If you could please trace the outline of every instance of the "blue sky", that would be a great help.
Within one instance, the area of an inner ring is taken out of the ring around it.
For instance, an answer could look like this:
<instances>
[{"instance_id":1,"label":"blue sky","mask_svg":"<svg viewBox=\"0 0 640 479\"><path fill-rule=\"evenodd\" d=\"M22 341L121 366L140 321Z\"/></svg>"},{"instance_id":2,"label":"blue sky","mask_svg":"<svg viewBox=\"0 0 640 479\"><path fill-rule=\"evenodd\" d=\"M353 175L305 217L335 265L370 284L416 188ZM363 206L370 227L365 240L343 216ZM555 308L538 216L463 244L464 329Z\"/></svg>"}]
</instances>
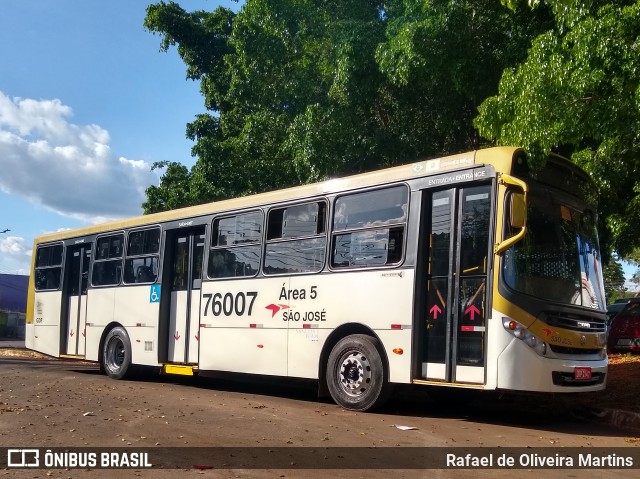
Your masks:
<instances>
[{"instance_id":1,"label":"blue sky","mask_svg":"<svg viewBox=\"0 0 640 479\"><path fill-rule=\"evenodd\" d=\"M158 182L157 174L148 171L154 161L172 160L192 165L194 161L190 154L192 143L185 138L185 125L204 110L199 84L185 79L185 67L174 48L167 53L159 52L160 38L142 28L146 7L153 2L138 0L1 0L0 10L0 231L11 230L0 235L0 273L28 273L32 243L35 236L43 233L82 226L106 220L140 214L145 188ZM227 0L179 0L185 10L213 10L220 4L238 11L240 4Z\"/></svg>"}]
</instances>

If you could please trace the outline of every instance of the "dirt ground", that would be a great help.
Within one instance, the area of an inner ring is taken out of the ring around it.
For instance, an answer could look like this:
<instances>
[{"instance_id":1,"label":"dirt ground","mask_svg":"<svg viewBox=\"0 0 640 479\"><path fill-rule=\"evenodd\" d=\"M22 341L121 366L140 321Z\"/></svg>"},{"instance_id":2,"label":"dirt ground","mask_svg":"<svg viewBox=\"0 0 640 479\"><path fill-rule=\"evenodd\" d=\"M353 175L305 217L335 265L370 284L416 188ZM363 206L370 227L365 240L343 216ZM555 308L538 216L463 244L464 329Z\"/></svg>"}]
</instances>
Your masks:
<instances>
[{"instance_id":1,"label":"dirt ground","mask_svg":"<svg viewBox=\"0 0 640 479\"><path fill-rule=\"evenodd\" d=\"M589 405L618 409L640 413L640 354L609 354L609 367L606 390L600 392L587 394L582 399L583 403Z\"/></svg>"},{"instance_id":2,"label":"dirt ground","mask_svg":"<svg viewBox=\"0 0 640 479\"><path fill-rule=\"evenodd\" d=\"M123 447L135 450L150 447L176 455L196 447L258 447L280 453L282 448L359 447L358 451L346 449L338 460L364 468L355 470L273 469L208 468L207 464L195 462L189 467L170 470L46 469L30 470L0 470L0 477L54 478L171 477L179 476L220 478L271 477L289 478L426 477L469 477L470 470L379 470L355 453L370 448L398 448L399 454L411 447L429 447L436 451L459 447L506 447L541 448L577 447L630 448L640 453L640 439L631 433L596 424L583 422L570 416L563 405L537 407L533 398L529 407L507 401L483 401L479 404L436 404L421 391L399 391L380 413L359 413L343 410L331 402L317 400L314 382L290 382L241 376L218 378L180 378L151 375L125 381L115 381L101 375L94 364L38 359L33 353L1 351L0 358L0 447L44 448ZM629 470L580 470L580 477L629 477ZM567 477L566 470L525 470L516 473L525 477ZM514 471L481 469L472 471L475 477L512 477ZM416 429L403 430L397 426L410 426Z\"/></svg>"},{"instance_id":3,"label":"dirt ground","mask_svg":"<svg viewBox=\"0 0 640 479\"><path fill-rule=\"evenodd\" d=\"M606 389L598 392L572 396L568 402L573 406L580 404L587 406L612 408L640 413L640 374L640 354L626 353L609 353L609 366ZM0 358L46 360L57 360L49 356L22 348L0 348ZM93 363L76 362L75 364L81 364L91 367L96 367Z\"/></svg>"}]
</instances>

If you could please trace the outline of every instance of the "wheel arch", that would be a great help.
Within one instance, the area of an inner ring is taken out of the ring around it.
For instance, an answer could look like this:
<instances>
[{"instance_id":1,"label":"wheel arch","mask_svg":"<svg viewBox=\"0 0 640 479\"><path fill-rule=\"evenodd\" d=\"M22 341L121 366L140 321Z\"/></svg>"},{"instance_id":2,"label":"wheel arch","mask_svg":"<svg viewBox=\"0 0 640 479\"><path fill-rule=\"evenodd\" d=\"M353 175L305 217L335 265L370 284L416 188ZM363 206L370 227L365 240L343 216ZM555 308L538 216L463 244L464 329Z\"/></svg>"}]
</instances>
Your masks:
<instances>
[{"instance_id":1,"label":"wheel arch","mask_svg":"<svg viewBox=\"0 0 640 479\"><path fill-rule=\"evenodd\" d=\"M334 347L341 339L354 334L361 334L373 337L378 340L381 346L384 344L379 336L371 328L360 323L347 323L341 325L331 332L324 344L319 358L318 371L318 376L319 380L318 387L318 397L330 397L326 376L327 365L330 353ZM385 348L381 347L379 352L385 367L385 381L388 381L389 371L389 361L386 353Z\"/></svg>"}]
</instances>

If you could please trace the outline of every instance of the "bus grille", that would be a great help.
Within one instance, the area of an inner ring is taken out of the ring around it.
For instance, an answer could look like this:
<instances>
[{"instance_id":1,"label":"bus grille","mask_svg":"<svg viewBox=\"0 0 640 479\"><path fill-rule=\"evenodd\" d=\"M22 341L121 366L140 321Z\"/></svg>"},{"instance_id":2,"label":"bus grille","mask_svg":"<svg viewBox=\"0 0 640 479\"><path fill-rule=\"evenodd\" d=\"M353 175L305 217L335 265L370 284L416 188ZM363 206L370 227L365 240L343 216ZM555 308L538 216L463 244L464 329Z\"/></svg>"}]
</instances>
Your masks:
<instances>
[{"instance_id":1,"label":"bus grille","mask_svg":"<svg viewBox=\"0 0 640 479\"><path fill-rule=\"evenodd\" d=\"M554 312L552 313L543 313L540 319L548 325L579 332L590 333L601 333L606 332L606 323L605 319L600 319L589 316Z\"/></svg>"},{"instance_id":2,"label":"bus grille","mask_svg":"<svg viewBox=\"0 0 640 479\"><path fill-rule=\"evenodd\" d=\"M549 346L553 352L562 354L575 355L593 355L601 353L601 349L583 349L575 348L560 346L552 344L549 344Z\"/></svg>"}]
</instances>

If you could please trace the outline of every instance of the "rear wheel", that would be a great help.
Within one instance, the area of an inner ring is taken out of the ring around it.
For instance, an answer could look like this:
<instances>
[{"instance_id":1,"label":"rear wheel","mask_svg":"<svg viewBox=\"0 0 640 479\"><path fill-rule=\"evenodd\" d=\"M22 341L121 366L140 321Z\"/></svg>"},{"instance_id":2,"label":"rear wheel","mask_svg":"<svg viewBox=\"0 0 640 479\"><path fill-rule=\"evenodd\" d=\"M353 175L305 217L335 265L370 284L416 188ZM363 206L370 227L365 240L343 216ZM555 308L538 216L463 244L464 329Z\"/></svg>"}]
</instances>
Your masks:
<instances>
[{"instance_id":1,"label":"rear wheel","mask_svg":"<svg viewBox=\"0 0 640 479\"><path fill-rule=\"evenodd\" d=\"M123 379L131 370L131 346L129 338L123 327L114 327L107 335L105 339L102 352L101 365L108 376L114 379Z\"/></svg>"},{"instance_id":2,"label":"rear wheel","mask_svg":"<svg viewBox=\"0 0 640 479\"><path fill-rule=\"evenodd\" d=\"M371 410L381 406L388 398L390 394L390 386L387 381L387 371L380 353L381 347L379 340L370 336L359 334L342 338L334 347L329 355L326 379L330 394L335 402L346 409L361 411Z\"/></svg>"}]
</instances>

